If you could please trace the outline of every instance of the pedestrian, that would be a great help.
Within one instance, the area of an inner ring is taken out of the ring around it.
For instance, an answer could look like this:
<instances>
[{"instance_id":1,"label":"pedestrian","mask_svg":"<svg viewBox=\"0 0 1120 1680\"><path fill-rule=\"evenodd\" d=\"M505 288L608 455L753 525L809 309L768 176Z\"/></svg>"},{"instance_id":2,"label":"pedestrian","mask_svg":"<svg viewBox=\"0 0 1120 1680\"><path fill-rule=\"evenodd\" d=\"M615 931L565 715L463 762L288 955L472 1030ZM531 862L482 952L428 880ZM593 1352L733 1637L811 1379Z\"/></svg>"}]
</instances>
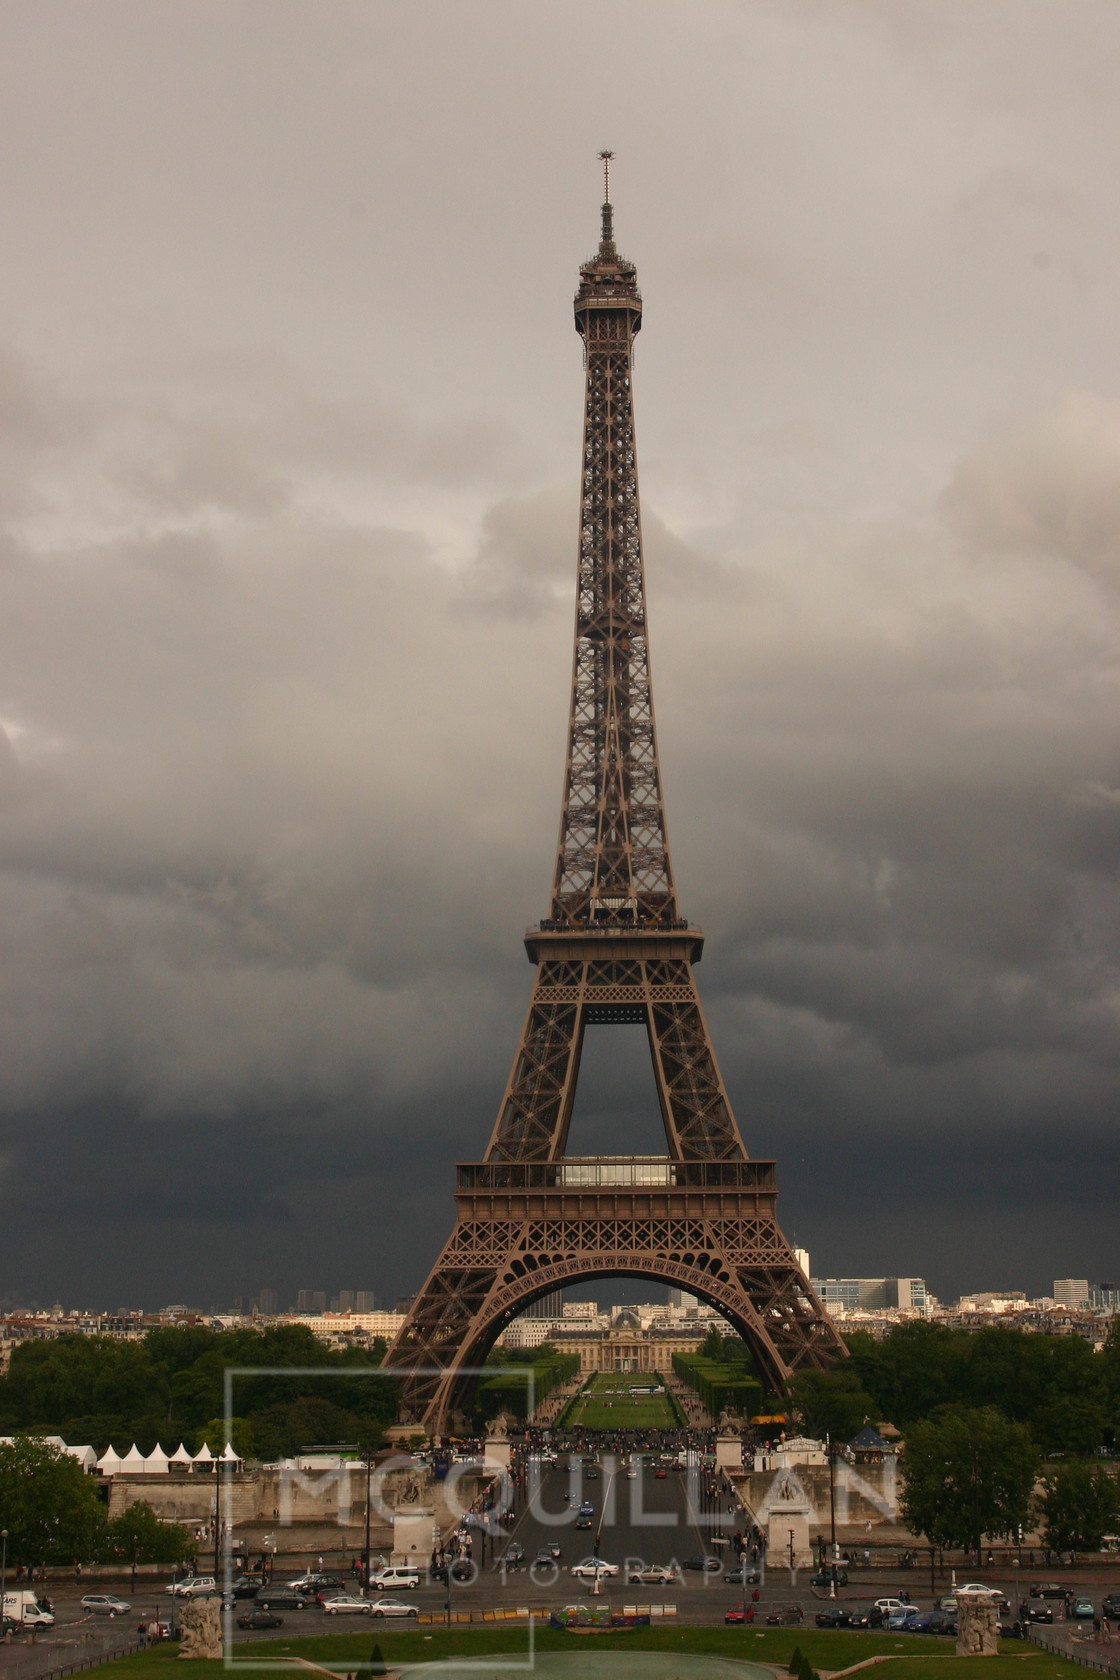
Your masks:
<instances>
[{"instance_id":1,"label":"pedestrian","mask_svg":"<svg viewBox=\"0 0 1120 1680\"><path fill-rule=\"evenodd\" d=\"M1102 1643L1107 1644L1111 1643L1111 1629L1109 1619L1107 1615L1102 1615L1100 1625L1100 1638Z\"/></svg>"}]
</instances>

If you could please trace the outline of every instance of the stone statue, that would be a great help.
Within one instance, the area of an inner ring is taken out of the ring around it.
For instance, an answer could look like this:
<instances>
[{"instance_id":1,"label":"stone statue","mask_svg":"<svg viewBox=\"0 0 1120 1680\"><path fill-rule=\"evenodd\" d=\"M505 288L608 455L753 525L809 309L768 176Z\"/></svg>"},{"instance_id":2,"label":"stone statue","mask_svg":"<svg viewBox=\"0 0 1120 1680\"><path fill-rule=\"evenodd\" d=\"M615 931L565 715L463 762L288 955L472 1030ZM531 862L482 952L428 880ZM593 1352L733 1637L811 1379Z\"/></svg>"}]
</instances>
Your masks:
<instances>
[{"instance_id":1,"label":"stone statue","mask_svg":"<svg viewBox=\"0 0 1120 1680\"><path fill-rule=\"evenodd\" d=\"M957 1656L998 1656L999 1628L998 1606L995 1599L988 1593L957 1591L958 1633L956 1651Z\"/></svg>"},{"instance_id":2,"label":"stone statue","mask_svg":"<svg viewBox=\"0 0 1120 1680\"><path fill-rule=\"evenodd\" d=\"M184 1601L179 1612L181 1635L178 1657L192 1659L223 1659L223 1646L220 1601L216 1598L192 1598Z\"/></svg>"}]
</instances>

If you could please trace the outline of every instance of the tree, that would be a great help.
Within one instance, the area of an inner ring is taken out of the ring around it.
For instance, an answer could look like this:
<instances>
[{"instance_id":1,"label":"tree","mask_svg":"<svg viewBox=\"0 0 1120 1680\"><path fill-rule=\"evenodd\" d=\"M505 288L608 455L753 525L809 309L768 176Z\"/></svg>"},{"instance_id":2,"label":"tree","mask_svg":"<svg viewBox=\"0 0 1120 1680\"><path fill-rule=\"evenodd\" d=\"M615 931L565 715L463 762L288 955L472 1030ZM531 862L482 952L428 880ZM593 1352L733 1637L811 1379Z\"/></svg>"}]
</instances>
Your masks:
<instances>
[{"instance_id":1,"label":"tree","mask_svg":"<svg viewBox=\"0 0 1120 1680\"><path fill-rule=\"evenodd\" d=\"M826 1371L808 1370L798 1375L790 1384L790 1395L806 1430L819 1438L827 1437L836 1442L847 1442L867 1423L876 1419L878 1415L874 1400L863 1389L855 1372L843 1367Z\"/></svg>"},{"instance_id":2,"label":"tree","mask_svg":"<svg viewBox=\"0 0 1120 1680\"><path fill-rule=\"evenodd\" d=\"M68 1563L74 1558L87 1558L94 1554L104 1523L104 1509L93 1482L76 1459L48 1442L19 1434L11 1442L0 1442L0 1525L8 1530L8 1560L30 1565Z\"/></svg>"},{"instance_id":3,"label":"tree","mask_svg":"<svg viewBox=\"0 0 1120 1680\"><path fill-rule=\"evenodd\" d=\"M131 1565L131 1591L135 1592L136 1568L139 1563L156 1563L179 1564L194 1556L196 1549L195 1543L178 1523L161 1521L151 1506L143 1501L136 1501L105 1525L102 1538L102 1552L106 1560L123 1560Z\"/></svg>"},{"instance_id":4,"label":"tree","mask_svg":"<svg viewBox=\"0 0 1120 1680\"><path fill-rule=\"evenodd\" d=\"M910 1528L940 1546L974 1547L979 1552L983 1536L1010 1536L1029 1518L1031 1496L1038 1465L1037 1450L1025 1425L1009 1421L994 1406L974 1409L944 1406L907 1429L901 1463L906 1486L900 1504Z\"/></svg>"},{"instance_id":5,"label":"tree","mask_svg":"<svg viewBox=\"0 0 1120 1680\"><path fill-rule=\"evenodd\" d=\"M254 1456L254 1435L250 1424L244 1417L231 1417L228 1426L223 1416L210 1419L199 1432L200 1443L205 1444L216 1457L220 1458L228 1441L232 1445L237 1456L244 1461Z\"/></svg>"},{"instance_id":6,"label":"tree","mask_svg":"<svg viewBox=\"0 0 1120 1680\"><path fill-rule=\"evenodd\" d=\"M1055 1469L1044 1477L1045 1492L1040 1502L1045 1544L1058 1550L1098 1551L1103 1534L1110 1531L1120 1514L1120 1483L1104 1466L1075 1462Z\"/></svg>"}]
</instances>

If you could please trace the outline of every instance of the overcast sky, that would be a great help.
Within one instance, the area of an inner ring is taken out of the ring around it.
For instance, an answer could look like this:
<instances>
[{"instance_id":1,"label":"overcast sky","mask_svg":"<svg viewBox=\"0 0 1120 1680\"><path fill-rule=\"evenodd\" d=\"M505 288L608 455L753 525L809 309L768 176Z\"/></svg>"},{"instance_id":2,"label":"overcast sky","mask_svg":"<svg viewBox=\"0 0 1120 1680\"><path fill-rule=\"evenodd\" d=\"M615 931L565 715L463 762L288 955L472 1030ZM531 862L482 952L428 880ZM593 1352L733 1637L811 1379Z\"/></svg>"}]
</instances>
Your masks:
<instances>
[{"instance_id":1,"label":"overcast sky","mask_svg":"<svg viewBox=\"0 0 1120 1680\"><path fill-rule=\"evenodd\" d=\"M822 1274L924 1274L938 1294L1118 1275L1120 448L1120 14L1113 0L473 0L42 0L0 9L0 1282L0 1299L94 1305L226 1302L262 1287L416 1289L452 1224L452 1163L483 1153L531 985L523 927L545 913L560 790L571 641L582 379L570 298L598 228L598 149L615 148L616 234L644 289L636 398L661 754L682 907L709 935L698 981L749 1152L777 1158L782 1225ZM589 1046L573 1148L661 1148L646 1054L623 1029Z\"/></svg>"}]
</instances>

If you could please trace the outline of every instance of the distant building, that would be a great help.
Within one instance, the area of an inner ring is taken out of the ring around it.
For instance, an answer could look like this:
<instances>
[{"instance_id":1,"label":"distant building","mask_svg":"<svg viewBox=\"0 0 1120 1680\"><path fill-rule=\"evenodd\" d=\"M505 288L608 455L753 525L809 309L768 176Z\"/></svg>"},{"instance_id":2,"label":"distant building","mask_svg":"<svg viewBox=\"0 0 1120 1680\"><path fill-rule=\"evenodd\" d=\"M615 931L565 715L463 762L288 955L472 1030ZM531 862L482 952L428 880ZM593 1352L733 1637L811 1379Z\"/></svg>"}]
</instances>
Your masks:
<instances>
[{"instance_id":1,"label":"distant building","mask_svg":"<svg viewBox=\"0 0 1120 1680\"><path fill-rule=\"evenodd\" d=\"M1088 1306L1091 1300L1088 1279L1067 1279L1054 1279L1053 1295L1055 1303L1058 1307L1077 1308Z\"/></svg>"},{"instance_id":2,"label":"distant building","mask_svg":"<svg viewBox=\"0 0 1120 1680\"><path fill-rule=\"evenodd\" d=\"M559 1319L563 1317L563 1300L562 1291L557 1290L543 1297L526 1308L521 1317L529 1319Z\"/></svg>"},{"instance_id":3,"label":"distant building","mask_svg":"<svg viewBox=\"0 0 1120 1680\"><path fill-rule=\"evenodd\" d=\"M325 1314L327 1306L327 1297L325 1292L313 1290L300 1290L297 1295L296 1312L300 1314Z\"/></svg>"},{"instance_id":4,"label":"distant building","mask_svg":"<svg viewBox=\"0 0 1120 1680\"><path fill-rule=\"evenodd\" d=\"M1120 1311L1120 1284L1103 1282L1090 1286L1089 1297L1089 1306L1096 1311L1103 1311L1115 1313Z\"/></svg>"},{"instance_id":5,"label":"distant building","mask_svg":"<svg viewBox=\"0 0 1120 1680\"><path fill-rule=\"evenodd\" d=\"M376 1292L363 1290L354 1292L353 1310L358 1313L371 1313L378 1310L378 1302Z\"/></svg>"},{"instance_id":6,"label":"distant building","mask_svg":"<svg viewBox=\"0 0 1120 1680\"><path fill-rule=\"evenodd\" d=\"M795 1248L793 1252L796 1260L806 1278L810 1277L811 1273L809 1252L802 1248Z\"/></svg>"},{"instance_id":7,"label":"distant building","mask_svg":"<svg viewBox=\"0 0 1120 1680\"><path fill-rule=\"evenodd\" d=\"M279 1309L278 1291L270 1288L262 1288L252 1304L253 1308L263 1316L269 1317L277 1315Z\"/></svg>"},{"instance_id":8,"label":"distant building","mask_svg":"<svg viewBox=\"0 0 1120 1680\"><path fill-rule=\"evenodd\" d=\"M871 1312L893 1310L917 1312L924 1315L928 1309L928 1294L924 1280L917 1278L813 1278L810 1283L827 1310L832 1313Z\"/></svg>"}]
</instances>

